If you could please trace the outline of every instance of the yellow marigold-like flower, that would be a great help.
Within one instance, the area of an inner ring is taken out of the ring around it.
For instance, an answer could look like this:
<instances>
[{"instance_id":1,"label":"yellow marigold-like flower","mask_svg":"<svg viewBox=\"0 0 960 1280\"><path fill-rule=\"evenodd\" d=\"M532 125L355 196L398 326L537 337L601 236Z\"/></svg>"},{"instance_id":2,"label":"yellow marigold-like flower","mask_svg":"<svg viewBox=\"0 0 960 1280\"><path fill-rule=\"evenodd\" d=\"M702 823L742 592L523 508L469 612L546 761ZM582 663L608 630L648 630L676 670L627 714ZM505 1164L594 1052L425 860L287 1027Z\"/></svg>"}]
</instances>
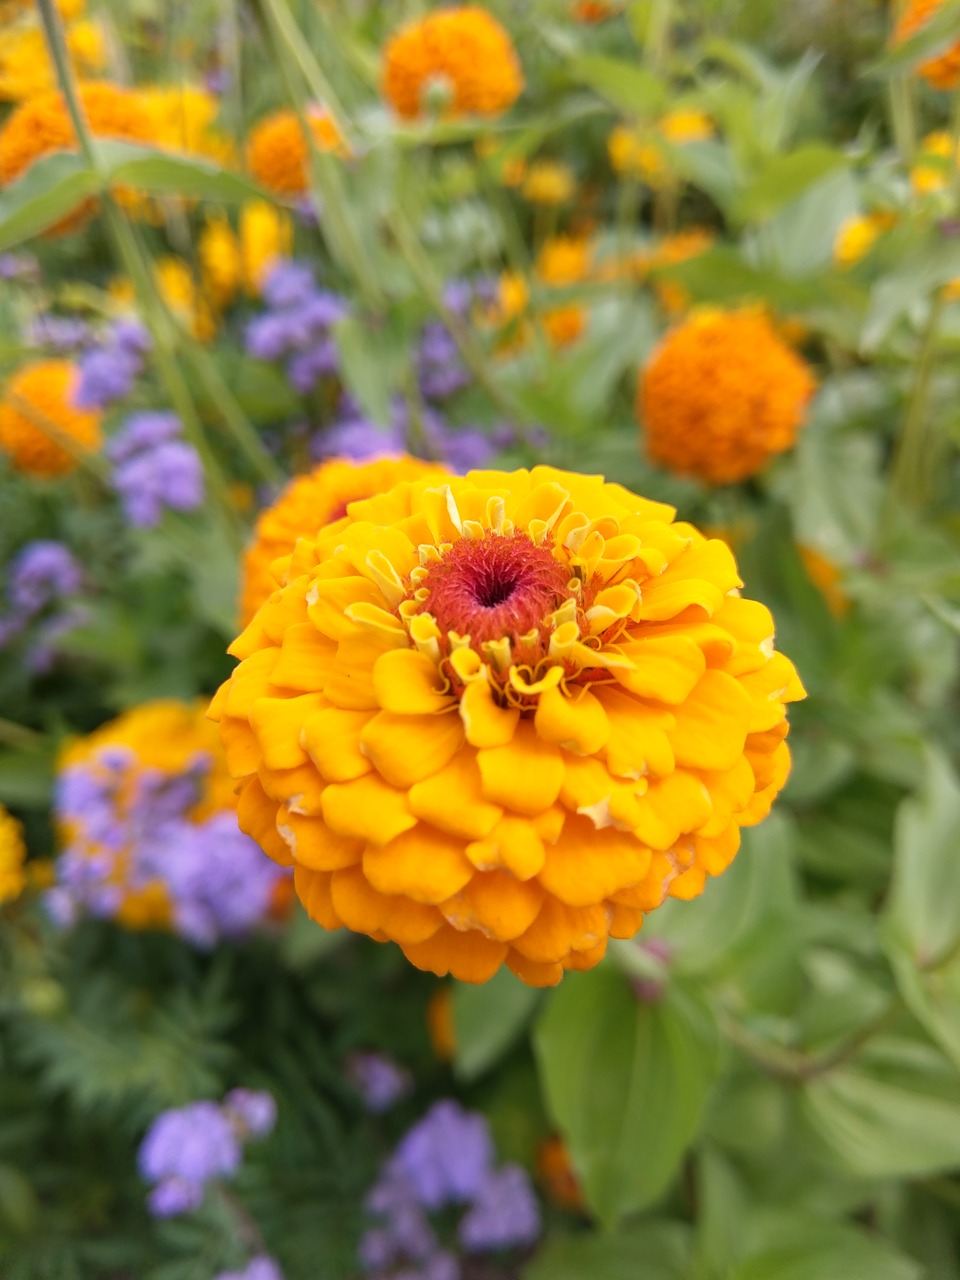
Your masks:
<instances>
[{"instance_id":1,"label":"yellow marigold-like flower","mask_svg":"<svg viewBox=\"0 0 960 1280\"><path fill-rule=\"evenodd\" d=\"M157 289L172 313L199 341L208 342L216 333L216 321L207 302L198 286L190 267L184 260L173 255L163 255L154 262L153 271ZM123 309L134 309L136 296L132 282L124 276L113 280L110 285L111 298Z\"/></svg>"},{"instance_id":2,"label":"yellow marigold-like flower","mask_svg":"<svg viewBox=\"0 0 960 1280\"><path fill-rule=\"evenodd\" d=\"M26 885L26 876L24 868L26 852L22 825L0 803L0 905L14 900L19 897Z\"/></svg>"},{"instance_id":3,"label":"yellow marigold-like flower","mask_svg":"<svg viewBox=\"0 0 960 1280\"><path fill-rule=\"evenodd\" d=\"M241 208L238 235L222 213L209 215L198 242L198 252L205 293L217 308L228 306L241 288L253 296L258 295L266 278L279 259L289 256L292 248L293 232L290 216L265 201L251 201Z\"/></svg>"},{"instance_id":4,"label":"yellow marigold-like flower","mask_svg":"<svg viewBox=\"0 0 960 1280\"><path fill-rule=\"evenodd\" d=\"M689 294L683 285L665 278L658 278L656 273L661 269L676 265L699 256L711 248L715 240L714 234L706 228L692 228L666 237L651 249L642 251L635 259L635 266L642 279L654 273L653 286L660 304L669 315L677 315L686 310L690 301Z\"/></svg>"},{"instance_id":5,"label":"yellow marigold-like flower","mask_svg":"<svg viewBox=\"0 0 960 1280\"><path fill-rule=\"evenodd\" d=\"M545 160L530 165L527 169L521 185L521 194L531 203L547 205L558 205L567 202L573 195L576 185L574 176L569 167L561 162Z\"/></svg>"},{"instance_id":6,"label":"yellow marigold-like flower","mask_svg":"<svg viewBox=\"0 0 960 1280\"><path fill-rule=\"evenodd\" d=\"M161 149L206 158L221 164L228 164L234 156L234 149L228 138L214 127L220 108L219 98L200 86L185 85L155 85L138 90L138 102L150 120L153 144Z\"/></svg>"},{"instance_id":7,"label":"yellow marigold-like flower","mask_svg":"<svg viewBox=\"0 0 960 1280\"><path fill-rule=\"evenodd\" d=\"M819 590L831 613L838 618L846 616L851 608L851 600L842 587L843 575L839 567L815 548L808 545L799 545L797 549L805 571L810 580Z\"/></svg>"},{"instance_id":8,"label":"yellow marigold-like flower","mask_svg":"<svg viewBox=\"0 0 960 1280\"><path fill-rule=\"evenodd\" d=\"M949 184L951 167L960 164L960 152L955 149L950 134L941 129L926 136L920 146L918 158L910 173L911 186L918 195L934 194L946 190Z\"/></svg>"},{"instance_id":9,"label":"yellow marigold-like flower","mask_svg":"<svg viewBox=\"0 0 960 1280\"><path fill-rule=\"evenodd\" d=\"M235 811L237 800L215 729L207 719L207 702L184 703L173 699L159 699L135 707L90 734L68 744L58 759L58 774L78 765L106 777L115 764L112 756L123 753L123 784L115 789L114 798L118 827L130 827L130 814L141 799L140 790L147 777L180 780L191 774L198 762L203 766L198 774L196 800L184 815L197 824L223 811ZM134 848L110 849L109 883L123 892L113 918L129 929L170 928L173 922L172 901L167 887L160 877L134 883L130 877ZM93 858L104 854L101 844L87 840L71 821L60 819L60 842Z\"/></svg>"},{"instance_id":10,"label":"yellow marigold-like flower","mask_svg":"<svg viewBox=\"0 0 960 1280\"><path fill-rule=\"evenodd\" d=\"M295 478L274 503L260 514L250 544L245 553L241 573L241 617L243 626L248 623L263 603L278 587L273 571L274 562L292 552L297 540L307 532L312 535L324 526L343 517L350 503L384 492L400 482L428 476L439 477L445 473L439 465L404 456L379 458L361 464L345 459L330 459L309 473Z\"/></svg>"},{"instance_id":11,"label":"yellow marigold-like flower","mask_svg":"<svg viewBox=\"0 0 960 1280\"><path fill-rule=\"evenodd\" d=\"M103 29L96 21L82 20L68 26L65 33L68 52L79 75L86 76L102 71L106 63L106 45Z\"/></svg>"},{"instance_id":12,"label":"yellow marigold-like flower","mask_svg":"<svg viewBox=\"0 0 960 1280\"><path fill-rule=\"evenodd\" d=\"M664 187L672 181L669 153L664 144L675 147L713 137L715 129L709 116L697 109L677 109L662 117L649 132L624 125L617 126L608 137L608 151L612 167L619 174L641 179L654 187Z\"/></svg>"},{"instance_id":13,"label":"yellow marigold-like flower","mask_svg":"<svg viewBox=\"0 0 960 1280\"><path fill-rule=\"evenodd\" d=\"M64 360L47 360L33 363L22 368L8 379L0 399L0 450L7 454L13 467L20 472L35 477L53 477L68 473L77 467L76 452L95 451L101 443L101 416L98 412L78 409L73 406L73 397L79 376L74 364Z\"/></svg>"},{"instance_id":14,"label":"yellow marigold-like flower","mask_svg":"<svg viewBox=\"0 0 960 1280\"><path fill-rule=\"evenodd\" d=\"M197 253L205 295L214 306L221 309L229 305L236 295L242 283L242 259L239 239L224 214L208 215L197 243Z\"/></svg>"},{"instance_id":15,"label":"yellow marigold-like flower","mask_svg":"<svg viewBox=\"0 0 960 1280\"><path fill-rule=\"evenodd\" d=\"M445 116L475 115L496 116L509 109L523 90L523 72L507 30L484 8L470 5L437 10L402 27L389 41L384 52L383 95L400 117L412 120L424 114L432 88L445 95Z\"/></svg>"},{"instance_id":16,"label":"yellow marigold-like flower","mask_svg":"<svg viewBox=\"0 0 960 1280\"><path fill-rule=\"evenodd\" d=\"M782 341L763 310L752 308L730 311L703 308L669 333L655 350L642 374L638 390L638 407L644 426L648 453L652 460L678 473L690 475L715 485L744 479L760 471L772 456L792 447L816 383L809 366Z\"/></svg>"},{"instance_id":17,"label":"yellow marigold-like flower","mask_svg":"<svg viewBox=\"0 0 960 1280\"><path fill-rule=\"evenodd\" d=\"M283 110L266 117L253 128L247 141L247 162L251 175L266 189L284 197L298 197L307 192L310 149L299 120L293 111ZM339 130L327 111L319 106L309 111L308 119L317 149L343 155L346 150Z\"/></svg>"},{"instance_id":18,"label":"yellow marigold-like flower","mask_svg":"<svg viewBox=\"0 0 960 1280\"><path fill-rule=\"evenodd\" d=\"M960 40L919 64L917 71L932 87L948 91L960 87ZM943 0L909 0L896 23L891 42L894 47L904 42L926 25L943 4Z\"/></svg>"},{"instance_id":19,"label":"yellow marigold-like flower","mask_svg":"<svg viewBox=\"0 0 960 1280\"><path fill-rule=\"evenodd\" d=\"M589 275L592 258L591 244L584 238L568 236L557 236L546 241L540 251L535 267L535 276L543 284L555 287L564 287L584 282ZM564 347L575 341L582 333L586 323L586 314L582 304L568 303L545 311L542 318L544 328L552 345L556 347Z\"/></svg>"},{"instance_id":20,"label":"yellow marigold-like flower","mask_svg":"<svg viewBox=\"0 0 960 1280\"><path fill-rule=\"evenodd\" d=\"M741 581L729 548L674 520L673 509L594 478L540 467L510 474L492 471L402 483L386 494L350 505L347 517L312 536L308 525L281 575L285 581L230 649L241 662L211 704L239 791L239 824L278 859L294 858L296 891L314 920L398 943L414 966L470 982L485 982L504 962L528 984L554 985L566 969L590 969L601 959L609 937L630 938L665 897L692 898L734 858L741 828L765 817L789 770L785 704L804 695L791 663L773 649L773 621L766 607L740 596Z\"/></svg>"},{"instance_id":21,"label":"yellow marigold-like flower","mask_svg":"<svg viewBox=\"0 0 960 1280\"><path fill-rule=\"evenodd\" d=\"M0 188L14 182L39 158L58 151L76 149L76 137L62 93L56 91L42 94L23 103L12 112L0 129ZM150 142L152 131L150 120L140 106L134 93L105 82L90 82L79 85L79 97L90 129L95 136L137 142Z\"/></svg>"},{"instance_id":22,"label":"yellow marigold-like flower","mask_svg":"<svg viewBox=\"0 0 960 1280\"><path fill-rule=\"evenodd\" d=\"M833 250L835 263L842 269L850 268L866 256L882 234L894 224L894 217L890 213L875 212L864 215L854 215L844 221L836 236Z\"/></svg>"}]
</instances>

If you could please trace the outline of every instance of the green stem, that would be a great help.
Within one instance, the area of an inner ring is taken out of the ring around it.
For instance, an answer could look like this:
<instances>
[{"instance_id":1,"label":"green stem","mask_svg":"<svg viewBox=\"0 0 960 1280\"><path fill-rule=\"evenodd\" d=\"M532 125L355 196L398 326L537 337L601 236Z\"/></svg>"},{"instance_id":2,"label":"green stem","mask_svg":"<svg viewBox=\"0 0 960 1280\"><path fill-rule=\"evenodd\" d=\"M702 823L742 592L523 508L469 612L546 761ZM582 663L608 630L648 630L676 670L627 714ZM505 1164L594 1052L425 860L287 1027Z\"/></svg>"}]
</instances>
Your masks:
<instances>
[{"instance_id":1,"label":"green stem","mask_svg":"<svg viewBox=\"0 0 960 1280\"><path fill-rule=\"evenodd\" d=\"M41 733L9 720L0 718L0 743L17 749L28 750L40 749L46 743L46 737Z\"/></svg>"},{"instance_id":2,"label":"green stem","mask_svg":"<svg viewBox=\"0 0 960 1280\"><path fill-rule=\"evenodd\" d=\"M938 291L932 300L929 313L922 337L913 386L908 402L903 425L897 444L891 469L888 493L889 502L897 501L921 507L927 496L929 464L928 415L930 392L935 366L944 302L942 291Z\"/></svg>"}]
</instances>

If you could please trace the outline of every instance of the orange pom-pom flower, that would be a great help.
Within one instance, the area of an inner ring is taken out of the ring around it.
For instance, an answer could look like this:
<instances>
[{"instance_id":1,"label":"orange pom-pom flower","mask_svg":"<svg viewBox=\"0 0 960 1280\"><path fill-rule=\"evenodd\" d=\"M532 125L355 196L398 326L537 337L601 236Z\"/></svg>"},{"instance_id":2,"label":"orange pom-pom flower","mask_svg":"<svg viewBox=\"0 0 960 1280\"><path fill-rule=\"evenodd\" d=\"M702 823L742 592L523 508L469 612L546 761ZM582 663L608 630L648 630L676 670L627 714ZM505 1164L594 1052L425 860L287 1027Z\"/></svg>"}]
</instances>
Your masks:
<instances>
[{"instance_id":1,"label":"orange pom-pom flower","mask_svg":"<svg viewBox=\"0 0 960 1280\"><path fill-rule=\"evenodd\" d=\"M630 938L664 897L692 898L735 857L742 828L763 818L789 772L785 704L804 695L791 663L773 649L773 621L766 607L738 595L741 582L729 548L674 520L673 509L594 478L542 467L509 474L495 471L401 483L388 493L349 505L346 517L298 541L277 590L230 649L241 662L211 704L239 792L239 824L278 860L293 859L297 894L316 921L396 943L417 968L482 983L504 963L530 985L554 985L567 969L590 969L602 958L609 938Z\"/></svg>"},{"instance_id":2,"label":"orange pom-pom flower","mask_svg":"<svg viewBox=\"0 0 960 1280\"><path fill-rule=\"evenodd\" d=\"M438 110L446 116L476 115L495 116L507 111L523 91L523 73L509 34L489 12L476 5L440 9L403 27L389 40L384 54L383 95L399 116L412 120L428 112L431 94L435 92Z\"/></svg>"},{"instance_id":3,"label":"orange pom-pom flower","mask_svg":"<svg viewBox=\"0 0 960 1280\"><path fill-rule=\"evenodd\" d=\"M731 312L704 307L664 337L640 377L637 400L650 458L676 472L718 485L743 480L760 471L773 456L793 446L815 384L810 367L784 343L763 311L750 307Z\"/></svg>"},{"instance_id":4,"label":"orange pom-pom flower","mask_svg":"<svg viewBox=\"0 0 960 1280\"><path fill-rule=\"evenodd\" d=\"M282 110L264 118L252 130L247 141L247 160L250 173L263 187L279 196L293 198L301 196L308 190L310 147L299 119L293 111ZM344 149L343 139L335 122L324 108L314 107L309 110L307 117L315 146L320 150L342 154Z\"/></svg>"},{"instance_id":5,"label":"orange pom-pom flower","mask_svg":"<svg viewBox=\"0 0 960 1280\"><path fill-rule=\"evenodd\" d=\"M917 69L919 75L933 87L941 90L950 91L960 86L960 40L920 63ZM904 42L921 30L934 16L943 4L943 0L909 0L901 14L893 32L892 43L895 47Z\"/></svg>"},{"instance_id":6,"label":"orange pom-pom flower","mask_svg":"<svg viewBox=\"0 0 960 1280\"><path fill-rule=\"evenodd\" d=\"M101 415L96 411L76 409L73 404L73 396L79 380L78 370L71 362L63 360L48 360L33 363L22 368L7 381L0 402L0 450L7 454L13 467L20 472L35 477L53 477L68 473L77 467L77 453L95 451L101 443Z\"/></svg>"}]
</instances>

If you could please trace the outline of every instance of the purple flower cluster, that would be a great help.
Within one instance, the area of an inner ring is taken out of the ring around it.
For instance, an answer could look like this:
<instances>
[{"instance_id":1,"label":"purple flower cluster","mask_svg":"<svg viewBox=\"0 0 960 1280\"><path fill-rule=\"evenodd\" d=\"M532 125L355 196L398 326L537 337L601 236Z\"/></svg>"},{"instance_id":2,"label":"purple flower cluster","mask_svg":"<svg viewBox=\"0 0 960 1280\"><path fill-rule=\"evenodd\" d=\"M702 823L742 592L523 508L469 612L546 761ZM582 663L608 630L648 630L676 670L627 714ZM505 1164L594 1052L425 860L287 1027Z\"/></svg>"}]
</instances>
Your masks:
<instances>
[{"instance_id":1,"label":"purple flower cluster","mask_svg":"<svg viewBox=\"0 0 960 1280\"><path fill-rule=\"evenodd\" d=\"M82 622L84 614L73 601L81 589L82 577L79 564L66 546L54 540L37 540L24 546L11 561L7 574L6 593L10 609L0 617L0 647L7 645L34 624L39 624L32 634L27 664L32 671L42 673L49 669L55 657L57 640Z\"/></svg>"},{"instance_id":2,"label":"purple flower cluster","mask_svg":"<svg viewBox=\"0 0 960 1280\"><path fill-rule=\"evenodd\" d=\"M413 1083L409 1072L384 1055L372 1052L356 1052L348 1058L346 1066L348 1077L357 1089L368 1112L372 1114L383 1114L411 1092Z\"/></svg>"},{"instance_id":3,"label":"purple flower cluster","mask_svg":"<svg viewBox=\"0 0 960 1280\"><path fill-rule=\"evenodd\" d=\"M27 330L27 337L31 344L64 355L73 354L86 348L91 340L91 331L89 326L83 319L47 313L42 313L34 318L30 323Z\"/></svg>"},{"instance_id":4,"label":"purple flower cluster","mask_svg":"<svg viewBox=\"0 0 960 1280\"><path fill-rule=\"evenodd\" d=\"M140 321L132 317L117 320L103 341L88 348L79 363L79 379L74 399L77 409L104 409L124 398L129 394L137 377L143 369L143 358L150 351L152 343L149 333Z\"/></svg>"},{"instance_id":5,"label":"purple flower cluster","mask_svg":"<svg viewBox=\"0 0 960 1280\"><path fill-rule=\"evenodd\" d=\"M238 1271L220 1272L213 1280L283 1280L282 1274L278 1265L272 1258L261 1254L252 1258L244 1269Z\"/></svg>"},{"instance_id":6,"label":"purple flower cluster","mask_svg":"<svg viewBox=\"0 0 960 1280\"><path fill-rule=\"evenodd\" d=\"M161 886L170 902L176 931L196 946L208 948L221 939L245 937L268 913L278 881L288 873L268 859L256 843L240 831L233 811L219 811L200 824L191 820L190 810L198 803L210 762L202 753L180 774L143 767L129 749L104 748L91 759L64 769L58 777L54 799L56 817L72 838L57 861L57 884L46 893L46 909L55 922L67 928L84 914L106 919L117 915L128 893Z\"/></svg>"},{"instance_id":7,"label":"purple flower cluster","mask_svg":"<svg viewBox=\"0 0 960 1280\"><path fill-rule=\"evenodd\" d=\"M493 445L486 435L476 428L450 426L437 409L426 406L415 420L406 402L398 397L392 402L390 426L384 429L367 419L349 395L341 397L341 416L314 444L318 460L333 456L345 456L360 460L374 457L395 456L408 452L440 461L455 471L462 472L488 465L494 453Z\"/></svg>"},{"instance_id":8,"label":"purple flower cluster","mask_svg":"<svg viewBox=\"0 0 960 1280\"><path fill-rule=\"evenodd\" d=\"M146 411L131 415L119 433L112 438L106 448L106 455L113 465L112 484L119 496L126 518L136 528L153 528L159 524L165 510L194 511L202 505L205 495L203 466L197 450L181 438L182 426L180 419L171 412Z\"/></svg>"},{"instance_id":9,"label":"purple flower cluster","mask_svg":"<svg viewBox=\"0 0 960 1280\"><path fill-rule=\"evenodd\" d=\"M246 1090L235 1090L219 1105L209 1100L162 1112L152 1123L138 1151L138 1167L144 1180L152 1185L146 1204L155 1217L166 1218L193 1211L202 1203L207 1184L215 1179L232 1177L242 1164L242 1144L247 1140L266 1136L274 1127L276 1112L274 1100L269 1094ZM245 1095L247 1107L258 1106L263 1120L256 1129L237 1122L236 1094Z\"/></svg>"},{"instance_id":10,"label":"purple flower cluster","mask_svg":"<svg viewBox=\"0 0 960 1280\"><path fill-rule=\"evenodd\" d=\"M454 1207L463 1210L457 1229L459 1248L470 1255L531 1245L540 1233L539 1207L527 1175L519 1166L508 1164L496 1168L493 1143L486 1120L478 1114L467 1112L451 1099L435 1103L428 1113L406 1134L368 1195L366 1209L377 1223L366 1231L359 1246L360 1265L377 1280L460 1280L461 1271L457 1253L442 1247L428 1215Z\"/></svg>"},{"instance_id":11,"label":"purple flower cluster","mask_svg":"<svg viewBox=\"0 0 960 1280\"><path fill-rule=\"evenodd\" d=\"M288 261L277 264L267 277L262 293L268 308L248 325L246 336L246 348L249 354L263 361L284 361L287 376L292 386L302 394L308 394L326 377L333 375L338 368L337 349L331 331L334 324L346 314L346 303L339 295L318 287L311 267L303 263Z\"/></svg>"}]
</instances>

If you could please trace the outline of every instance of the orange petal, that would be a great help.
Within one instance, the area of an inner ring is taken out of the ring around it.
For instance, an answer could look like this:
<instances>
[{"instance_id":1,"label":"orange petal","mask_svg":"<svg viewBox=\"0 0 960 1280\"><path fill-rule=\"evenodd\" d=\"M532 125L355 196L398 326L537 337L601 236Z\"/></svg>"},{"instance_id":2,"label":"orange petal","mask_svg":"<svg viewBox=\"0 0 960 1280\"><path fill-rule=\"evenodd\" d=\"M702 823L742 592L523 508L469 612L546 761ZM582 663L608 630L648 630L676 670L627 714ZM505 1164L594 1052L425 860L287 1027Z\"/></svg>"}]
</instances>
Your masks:
<instances>
[{"instance_id":1,"label":"orange petal","mask_svg":"<svg viewBox=\"0 0 960 1280\"><path fill-rule=\"evenodd\" d=\"M710 616L720 609L729 591L742 585L732 553L724 542L714 539L692 544L675 559L662 574L643 583L643 597L638 616L649 621L663 621L674 617L692 605L698 606Z\"/></svg>"},{"instance_id":2,"label":"orange petal","mask_svg":"<svg viewBox=\"0 0 960 1280\"><path fill-rule=\"evenodd\" d=\"M283 634L281 652L270 676L271 684L303 692L315 692L322 689L335 661L336 655L336 646L318 631L314 625L308 622L289 627Z\"/></svg>"},{"instance_id":3,"label":"orange petal","mask_svg":"<svg viewBox=\"0 0 960 1280\"><path fill-rule=\"evenodd\" d=\"M731 864L738 851L741 840L740 828L736 822L731 822L723 833L708 839L697 835L694 840L696 862L711 876L719 875Z\"/></svg>"},{"instance_id":4,"label":"orange petal","mask_svg":"<svg viewBox=\"0 0 960 1280\"><path fill-rule=\"evenodd\" d=\"M325 784L310 761L305 764L289 770L272 770L261 764L257 775L266 794L275 801L289 803L290 807L301 814L315 814L320 812Z\"/></svg>"},{"instance_id":5,"label":"orange petal","mask_svg":"<svg viewBox=\"0 0 960 1280\"><path fill-rule=\"evenodd\" d=\"M706 878L706 871L701 867L694 865L673 879L669 884L668 891L669 896L683 900L691 900L697 897L703 890Z\"/></svg>"},{"instance_id":6,"label":"orange petal","mask_svg":"<svg viewBox=\"0 0 960 1280\"><path fill-rule=\"evenodd\" d=\"M546 890L568 906L585 907L598 903L621 889L637 883L643 879L649 868L652 854L632 834L610 828L596 832L587 818L572 818L566 825L558 841L547 850L545 863L537 878Z\"/></svg>"},{"instance_id":7,"label":"orange petal","mask_svg":"<svg viewBox=\"0 0 960 1280\"><path fill-rule=\"evenodd\" d=\"M453 705L453 698L445 687L446 683L433 660L424 654L412 649L394 649L383 654L377 660L373 670L373 686L379 706L384 710L403 715L421 715L441 712Z\"/></svg>"},{"instance_id":8,"label":"orange petal","mask_svg":"<svg viewBox=\"0 0 960 1280\"><path fill-rule=\"evenodd\" d=\"M564 972L563 966L559 963L539 963L529 960L512 946L506 957L506 963L513 973L528 986L537 987L555 987L562 979Z\"/></svg>"},{"instance_id":9,"label":"orange petal","mask_svg":"<svg viewBox=\"0 0 960 1280\"><path fill-rule=\"evenodd\" d=\"M507 872L498 870L485 873L476 873L460 892L441 904L440 909L448 923L460 931L477 930L485 936L500 941L509 941L526 931L536 918L544 898L544 890L536 881L520 882Z\"/></svg>"},{"instance_id":10,"label":"orange petal","mask_svg":"<svg viewBox=\"0 0 960 1280\"><path fill-rule=\"evenodd\" d=\"M514 948L528 959L541 964L562 963L572 950L587 950L600 944L607 934L607 908L602 905L583 907L570 907L547 895L537 918L531 927L513 943Z\"/></svg>"},{"instance_id":11,"label":"orange petal","mask_svg":"<svg viewBox=\"0 0 960 1280\"><path fill-rule=\"evenodd\" d=\"M501 819L486 839L469 844L466 849L466 855L479 871L490 871L503 867L519 880L526 881L537 875L543 865L546 856L544 842L539 833L529 821L508 815Z\"/></svg>"},{"instance_id":12,"label":"orange petal","mask_svg":"<svg viewBox=\"0 0 960 1280\"><path fill-rule=\"evenodd\" d=\"M586 688L575 686L569 696L556 687L540 692L534 720L535 729L541 739L562 747L578 755L593 755L605 745L609 734L609 727L605 710L600 700Z\"/></svg>"},{"instance_id":13,"label":"orange petal","mask_svg":"<svg viewBox=\"0 0 960 1280\"><path fill-rule=\"evenodd\" d=\"M474 753L465 748L442 769L431 777L413 786L409 792L410 808L418 817L445 832L471 840L482 839L488 835L503 815L503 809L485 799L481 787L481 776Z\"/></svg>"},{"instance_id":14,"label":"orange petal","mask_svg":"<svg viewBox=\"0 0 960 1280\"><path fill-rule=\"evenodd\" d=\"M317 712L305 721L301 734L301 743L326 782L345 782L362 776L371 770L371 763L360 750L361 733L371 717L369 711L328 707Z\"/></svg>"},{"instance_id":15,"label":"orange petal","mask_svg":"<svg viewBox=\"0 0 960 1280\"><path fill-rule=\"evenodd\" d=\"M235 669L230 679L222 688L225 693L219 714L247 719L251 708L256 699L267 694L270 676L281 652L278 647L268 647L254 653Z\"/></svg>"},{"instance_id":16,"label":"orange petal","mask_svg":"<svg viewBox=\"0 0 960 1280\"><path fill-rule=\"evenodd\" d=\"M230 774L235 778L245 777L255 772L262 758L260 745L247 720L224 716L220 722L220 734Z\"/></svg>"},{"instance_id":17,"label":"orange petal","mask_svg":"<svg viewBox=\"0 0 960 1280\"><path fill-rule=\"evenodd\" d=\"M404 792L391 787L372 772L361 778L344 784L332 784L327 787L322 798L323 817L332 829L342 835L357 838L367 842L385 844L416 825L416 819L410 809Z\"/></svg>"},{"instance_id":18,"label":"orange petal","mask_svg":"<svg viewBox=\"0 0 960 1280\"><path fill-rule=\"evenodd\" d=\"M617 939L626 940L634 937L641 927L643 922L643 912L629 907L615 904L609 928L609 937Z\"/></svg>"},{"instance_id":19,"label":"orange petal","mask_svg":"<svg viewBox=\"0 0 960 1280\"><path fill-rule=\"evenodd\" d=\"M682 703L690 694L707 667L703 651L687 636L682 634L666 635L655 633L641 633L621 646L623 655L633 663L633 668L615 668L614 673L621 686L638 696L670 704Z\"/></svg>"},{"instance_id":20,"label":"orange petal","mask_svg":"<svg viewBox=\"0 0 960 1280\"><path fill-rule=\"evenodd\" d=\"M520 718L519 708L501 708L495 700L492 689L486 679L477 679L468 684L461 695L459 713L464 726L467 740L475 748L495 748L507 745L512 739Z\"/></svg>"},{"instance_id":21,"label":"orange petal","mask_svg":"<svg viewBox=\"0 0 960 1280\"><path fill-rule=\"evenodd\" d=\"M380 710L366 725L359 741L364 755L385 779L394 786L406 788L438 772L451 760L463 744L464 734L460 719L453 714L410 716Z\"/></svg>"},{"instance_id":22,"label":"orange petal","mask_svg":"<svg viewBox=\"0 0 960 1280\"><path fill-rule=\"evenodd\" d=\"M333 831L319 818L301 816L282 809L277 818L277 828L297 863L317 871L333 871L358 864L362 857L364 845L362 841L341 836Z\"/></svg>"},{"instance_id":23,"label":"orange petal","mask_svg":"<svg viewBox=\"0 0 960 1280\"><path fill-rule=\"evenodd\" d=\"M488 940L478 933L460 933L445 924L428 942L415 945L403 945L402 949L408 960L418 968L432 972L441 977L448 974L461 981L477 984L487 981L496 971L506 957L508 949L506 944Z\"/></svg>"},{"instance_id":24,"label":"orange petal","mask_svg":"<svg viewBox=\"0 0 960 1280\"><path fill-rule=\"evenodd\" d=\"M294 885L297 895L310 917L324 928L334 930L342 927L343 923L333 908L331 893L331 877L329 873L315 871L297 865L294 870Z\"/></svg>"},{"instance_id":25,"label":"orange petal","mask_svg":"<svg viewBox=\"0 0 960 1280\"><path fill-rule=\"evenodd\" d=\"M723 672L712 670L707 671L683 706L676 709L676 724L670 736L678 765L717 771L731 769L742 754L752 709L751 700L739 681Z\"/></svg>"},{"instance_id":26,"label":"orange petal","mask_svg":"<svg viewBox=\"0 0 960 1280\"><path fill-rule=\"evenodd\" d=\"M563 760L558 749L540 739L531 721L521 721L511 743L505 746L478 751L477 759L481 774L483 793L488 799L521 814L532 816L550 808L559 796L564 776Z\"/></svg>"},{"instance_id":27,"label":"orange petal","mask_svg":"<svg viewBox=\"0 0 960 1280\"><path fill-rule=\"evenodd\" d=\"M264 791L258 778L254 776L244 783L239 793L237 814L239 828L247 834L275 861L284 866L291 866L292 859L288 848L276 828L277 803L269 798Z\"/></svg>"},{"instance_id":28,"label":"orange petal","mask_svg":"<svg viewBox=\"0 0 960 1280\"><path fill-rule=\"evenodd\" d=\"M271 769L290 769L307 762L307 755L300 743L301 730L307 718L327 704L318 694L305 694L291 698L260 697L252 704L250 712L250 725L256 736L261 749L264 763Z\"/></svg>"},{"instance_id":29,"label":"orange petal","mask_svg":"<svg viewBox=\"0 0 960 1280\"><path fill-rule=\"evenodd\" d=\"M710 798L700 778L684 771L678 771L666 778L652 783L646 794L639 799L641 818L634 830L640 841L655 850L668 850L682 833L696 831L710 816L713 808Z\"/></svg>"},{"instance_id":30,"label":"orange petal","mask_svg":"<svg viewBox=\"0 0 960 1280\"><path fill-rule=\"evenodd\" d=\"M649 773L664 777L675 769L675 758L668 734L675 722L672 714L648 706L621 689L611 686L598 687L597 695L606 710L610 730L606 748L607 762L610 772L618 777L639 778Z\"/></svg>"},{"instance_id":31,"label":"orange petal","mask_svg":"<svg viewBox=\"0 0 960 1280\"><path fill-rule=\"evenodd\" d=\"M564 969L571 971L588 971L597 965L604 957L607 947L607 938L605 937L599 944L587 950L573 951L564 959Z\"/></svg>"},{"instance_id":32,"label":"orange petal","mask_svg":"<svg viewBox=\"0 0 960 1280\"><path fill-rule=\"evenodd\" d=\"M458 893L476 872L464 853L462 842L422 824L418 824L415 829L405 832L381 847L369 844L363 858L364 872L371 884L383 894L407 896L415 901L428 904L438 904Z\"/></svg>"}]
</instances>

